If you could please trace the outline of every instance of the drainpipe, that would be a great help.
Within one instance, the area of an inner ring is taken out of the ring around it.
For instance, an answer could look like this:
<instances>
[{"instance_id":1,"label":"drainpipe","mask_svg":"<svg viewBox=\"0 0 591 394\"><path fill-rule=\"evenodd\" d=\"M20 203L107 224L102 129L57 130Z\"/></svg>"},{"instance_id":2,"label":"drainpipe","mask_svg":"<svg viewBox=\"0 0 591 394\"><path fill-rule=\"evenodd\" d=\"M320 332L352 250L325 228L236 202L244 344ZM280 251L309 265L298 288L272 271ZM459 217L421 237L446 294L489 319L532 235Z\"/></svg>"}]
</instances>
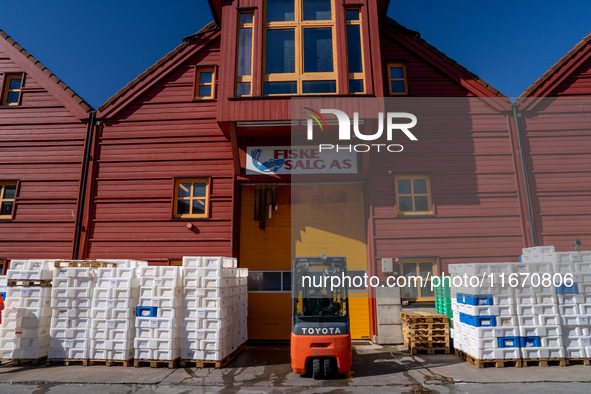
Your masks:
<instances>
[{"instance_id":1,"label":"drainpipe","mask_svg":"<svg viewBox=\"0 0 591 394\"><path fill-rule=\"evenodd\" d=\"M221 25L218 19L213 6L213 0L208 0L208 2L214 21L214 26L204 31L198 32L192 35L187 36L183 38L183 42L185 42L197 37L213 31L219 28L220 24Z\"/></svg>"},{"instance_id":2,"label":"drainpipe","mask_svg":"<svg viewBox=\"0 0 591 394\"><path fill-rule=\"evenodd\" d=\"M532 248L536 246L533 223L532 211L529 194L529 184L526 170L525 159L523 151L522 134L521 136L518 108L520 102L516 101L512 103L513 115L514 115L516 131L518 139L519 152L523 177L524 187L527 207L529 223L530 231L531 242Z\"/></svg>"},{"instance_id":3,"label":"drainpipe","mask_svg":"<svg viewBox=\"0 0 591 394\"><path fill-rule=\"evenodd\" d=\"M81 190L78 213L74 245L74 253L73 258L78 259L82 225L86 188L89 172L89 164L93 139L93 134L95 127L95 121L96 111L91 111L90 114L88 129L88 137L85 155L83 176Z\"/></svg>"}]
</instances>

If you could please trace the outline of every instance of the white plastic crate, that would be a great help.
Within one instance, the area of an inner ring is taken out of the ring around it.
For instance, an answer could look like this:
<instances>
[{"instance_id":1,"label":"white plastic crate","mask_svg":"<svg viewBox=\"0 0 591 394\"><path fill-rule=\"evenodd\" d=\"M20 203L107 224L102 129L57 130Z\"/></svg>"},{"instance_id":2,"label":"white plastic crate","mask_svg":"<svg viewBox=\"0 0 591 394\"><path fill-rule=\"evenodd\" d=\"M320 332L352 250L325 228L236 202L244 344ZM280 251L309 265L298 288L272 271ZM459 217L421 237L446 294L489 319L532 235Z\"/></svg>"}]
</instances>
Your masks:
<instances>
[{"instance_id":1,"label":"white plastic crate","mask_svg":"<svg viewBox=\"0 0 591 394\"><path fill-rule=\"evenodd\" d=\"M174 319L180 317L180 312L179 308L171 308L159 307L157 310L157 317L164 318L169 318Z\"/></svg>"},{"instance_id":2,"label":"white plastic crate","mask_svg":"<svg viewBox=\"0 0 591 394\"><path fill-rule=\"evenodd\" d=\"M92 342L89 351L90 359L101 360L111 360L112 358L112 351L103 348L99 348L93 347Z\"/></svg>"},{"instance_id":3,"label":"white plastic crate","mask_svg":"<svg viewBox=\"0 0 591 394\"><path fill-rule=\"evenodd\" d=\"M160 349L158 349L153 351L153 355L154 359L159 360L174 360L180 357L181 351L180 353L180 348L176 347L178 348L168 350Z\"/></svg>"},{"instance_id":4,"label":"white plastic crate","mask_svg":"<svg viewBox=\"0 0 591 394\"><path fill-rule=\"evenodd\" d=\"M91 328L97 330L105 329L110 330L115 329L120 330L130 330L134 320L126 319L111 319L107 320L103 319L98 319L93 321L92 319Z\"/></svg>"},{"instance_id":5,"label":"white plastic crate","mask_svg":"<svg viewBox=\"0 0 591 394\"><path fill-rule=\"evenodd\" d=\"M579 307L579 312L580 314L584 314L591 315L591 304L580 304Z\"/></svg>"},{"instance_id":6,"label":"white plastic crate","mask_svg":"<svg viewBox=\"0 0 591 394\"><path fill-rule=\"evenodd\" d=\"M225 282L224 282L223 278L201 278L201 283L202 287L207 288L219 288L223 287Z\"/></svg>"},{"instance_id":7,"label":"white plastic crate","mask_svg":"<svg viewBox=\"0 0 591 394\"><path fill-rule=\"evenodd\" d=\"M219 267L203 267L197 269L197 276L203 277L214 278L219 278L223 277L223 273L222 275L224 269Z\"/></svg>"},{"instance_id":8,"label":"white plastic crate","mask_svg":"<svg viewBox=\"0 0 591 394\"><path fill-rule=\"evenodd\" d=\"M583 326L588 326L589 324L589 319L587 315L561 315L563 327L564 326L574 326L578 325Z\"/></svg>"},{"instance_id":9,"label":"white plastic crate","mask_svg":"<svg viewBox=\"0 0 591 394\"><path fill-rule=\"evenodd\" d=\"M523 255L536 255L548 253L555 253L555 249L554 246L537 246L535 247L523 248L522 251Z\"/></svg>"},{"instance_id":10,"label":"white plastic crate","mask_svg":"<svg viewBox=\"0 0 591 394\"><path fill-rule=\"evenodd\" d=\"M181 341L181 349L190 350L194 350L192 351L198 350L202 350L200 346L201 346L201 341L198 339L182 338Z\"/></svg>"},{"instance_id":11,"label":"white plastic crate","mask_svg":"<svg viewBox=\"0 0 591 394\"><path fill-rule=\"evenodd\" d=\"M177 307L177 298L167 297L139 297L137 305L143 307L157 307L170 308Z\"/></svg>"},{"instance_id":12,"label":"white plastic crate","mask_svg":"<svg viewBox=\"0 0 591 394\"><path fill-rule=\"evenodd\" d=\"M169 297L180 297L182 293L180 287L158 286L160 287L157 287L156 297L166 298Z\"/></svg>"},{"instance_id":13,"label":"white plastic crate","mask_svg":"<svg viewBox=\"0 0 591 394\"><path fill-rule=\"evenodd\" d=\"M564 358L564 349L560 346L556 346L554 347L527 347L521 348L521 354L522 358L527 359L537 359L560 358Z\"/></svg>"},{"instance_id":14,"label":"white plastic crate","mask_svg":"<svg viewBox=\"0 0 591 394\"><path fill-rule=\"evenodd\" d=\"M585 303L585 299L582 295L578 294L558 294L558 303L562 305L567 304L565 305L580 304Z\"/></svg>"},{"instance_id":15,"label":"white plastic crate","mask_svg":"<svg viewBox=\"0 0 591 394\"><path fill-rule=\"evenodd\" d=\"M538 315L521 315L516 317L518 317L518 322L519 326L534 326L539 324Z\"/></svg>"},{"instance_id":16,"label":"white plastic crate","mask_svg":"<svg viewBox=\"0 0 591 394\"><path fill-rule=\"evenodd\" d=\"M96 299L92 299L92 309L106 309L110 308L125 309L129 309L133 307L131 299L126 298L120 299L107 299L99 298L101 299L94 298Z\"/></svg>"},{"instance_id":17,"label":"white plastic crate","mask_svg":"<svg viewBox=\"0 0 591 394\"><path fill-rule=\"evenodd\" d=\"M538 299L536 294L532 293L530 294L515 294L515 303L518 305L532 305L538 303L537 300Z\"/></svg>"},{"instance_id":18,"label":"white plastic crate","mask_svg":"<svg viewBox=\"0 0 591 394\"><path fill-rule=\"evenodd\" d=\"M190 277L183 277L183 286L185 289L190 288L192 289L201 288L201 278L197 276L192 276Z\"/></svg>"},{"instance_id":19,"label":"white plastic crate","mask_svg":"<svg viewBox=\"0 0 591 394\"><path fill-rule=\"evenodd\" d=\"M159 271L157 266L147 266L145 267L140 267L139 269L138 276L141 277L158 277L159 275Z\"/></svg>"},{"instance_id":20,"label":"white plastic crate","mask_svg":"<svg viewBox=\"0 0 591 394\"><path fill-rule=\"evenodd\" d=\"M563 341L562 336L546 336L544 337L540 337L541 345L542 347L551 348L562 348L563 346Z\"/></svg>"},{"instance_id":21,"label":"white plastic crate","mask_svg":"<svg viewBox=\"0 0 591 394\"><path fill-rule=\"evenodd\" d=\"M135 324L136 328L146 328L165 329L169 329L178 327L179 323L177 319L173 319L152 317L136 317Z\"/></svg>"},{"instance_id":22,"label":"white plastic crate","mask_svg":"<svg viewBox=\"0 0 591 394\"><path fill-rule=\"evenodd\" d=\"M107 299L111 298L112 290L114 289L107 287L95 287L91 290L93 290L93 298L98 298Z\"/></svg>"},{"instance_id":23,"label":"white plastic crate","mask_svg":"<svg viewBox=\"0 0 591 394\"><path fill-rule=\"evenodd\" d=\"M202 267L223 267L223 257L202 257Z\"/></svg>"},{"instance_id":24,"label":"white plastic crate","mask_svg":"<svg viewBox=\"0 0 591 394\"><path fill-rule=\"evenodd\" d=\"M537 304L544 304L549 305L558 303L558 299L557 294L538 293L537 295L536 293L536 298Z\"/></svg>"},{"instance_id":25,"label":"white plastic crate","mask_svg":"<svg viewBox=\"0 0 591 394\"><path fill-rule=\"evenodd\" d=\"M135 314L136 311L134 309L126 308L121 309L119 308L113 308L109 310L111 311L110 318L113 319L132 319L136 317Z\"/></svg>"},{"instance_id":26,"label":"white plastic crate","mask_svg":"<svg viewBox=\"0 0 591 394\"><path fill-rule=\"evenodd\" d=\"M196 318L183 318L181 323L183 336L185 336L187 331L188 332L202 328L202 320L204 319Z\"/></svg>"},{"instance_id":27,"label":"white plastic crate","mask_svg":"<svg viewBox=\"0 0 591 394\"><path fill-rule=\"evenodd\" d=\"M72 283L72 287L83 288L90 288L94 287L95 280L94 278L76 277L78 278L73 278Z\"/></svg>"},{"instance_id":28,"label":"white plastic crate","mask_svg":"<svg viewBox=\"0 0 591 394\"><path fill-rule=\"evenodd\" d=\"M200 350L196 350L186 349L181 348L181 358L189 360L205 360L205 355L204 351Z\"/></svg>"},{"instance_id":29,"label":"white plastic crate","mask_svg":"<svg viewBox=\"0 0 591 394\"><path fill-rule=\"evenodd\" d=\"M92 329L91 328L89 337L93 339L99 340L99 339L103 340L107 340L110 339L110 330L104 329Z\"/></svg>"},{"instance_id":30,"label":"white plastic crate","mask_svg":"<svg viewBox=\"0 0 591 394\"><path fill-rule=\"evenodd\" d=\"M181 271L179 266L160 266L159 269L159 275L161 278L170 277L179 277Z\"/></svg>"},{"instance_id":31,"label":"white plastic crate","mask_svg":"<svg viewBox=\"0 0 591 394\"><path fill-rule=\"evenodd\" d=\"M136 276L136 268L128 267L117 267L115 277L120 278L135 278Z\"/></svg>"},{"instance_id":32,"label":"white plastic crate","mask_svg":"<svg viewBox=\"0 0 591 394\"><path fill-rule=\"evenodd\" d=\"M497 338L477 338L463 333L462 342L467 344L474 348L481 349L496 349L498 346L497 342Z\"/></svg>"},{"instance_id":33,"label":"white plastic crate","mask_svg":"<svg viewBox=\"0 0 591 394\"><path fill-rule=\"evenodd\" d=\"M574 264L574 268L576 273L591 273L591 261L587 260L588 261L576 262ZM584 281L587 282L588 284L588 281Z\"/></svg>"},{"instance_id":34,"label":"white plastic crate","mask_svg":"<svg viewBox=\"0 0 591 394\"><path fill-rule=\"evenodd\" d=\"M558 262L581 262L582 260L582 253L573 251L574 252L559 252L555 254Z\"/></svg>"},{"instance_id":35,"label":"white plastic crate","mask_svg":"<svg viewBox=\"0 0 591 394\"><path fill-rule=\"evenodd\" d=\"M101 279L106 278L113 278L117 277L116 271L116 267L100 267L97 269L97 273L96 277Z\"/></svg>"},{"instance_id":36,"label":"white plastic crate","mask_svg":"<svg viewBox=\"0 0 591 394\"><path fill-rule=\"evenodd\" d=\"M89 334L89 329L83 329L61 328L50 328L49 333L50 338L74 339L79 339L88 338Z\"/></svg>"},{"instance_id":37,"label":"white plastic crate","mask_svg":"<svg viewBox=\"0 0 591 394\"><path fill-rule=\"evenodd\" d=\"M186 256L184 256L182 262L182 266L185 267L201 267L202 265L202 258L200 257Z\"/></svg>"},{"instance_id":38,"label":"white plastic crate","mask_svg":"<svg viewBox=\"0 0 591 394\"><path fill-rule=\"evenodd\" d=\"M565 353L565 357L570 359L573 358L585 358L587 357L587 353L585 348L583 347L565 347L564 349Z\"/></svg>"},{"instance_id":39,"label":"white plastic crate","mask_svg":"<svg viewBox=\"0 0 591 394\"><path fill-rule=\"evenodd\" d=\"M140 359L153 360L154 356L153 357L154 352L152 349L146 348L135 348L134 351L134 356L136 359Z\"/></svg>"},{"instance_id":40,"label":"white plastic crate","mask_svg":"<svg viewBox=\"0 0 591 394\"><path fill-rule=\"evenodd\" d=\"M586 347L591 346L589 337L567 337L563 339L564 348L565 347Z\"/></svg>"},{"instance_id":41,"label":"white plastic crate","mask_svg":"<svg viewBox=\"0 0 591 394\"><path fill-rule=\"evenodd\" d=\"M66 349L62 347L58 347L54 348L50 347L48 350L48 359L62 359L69 358L68 353L68 349Z\"/></svg>"},{"instance_id":42,"label":"white plastic crate","mask_svg":"<svg viewBox=\"0 0 591 394\"><path fill-rule=\"evenodd\" d=\"M30 269L27 267L29 267L28 260L11 260L10 262L10 266L11 268L6 272L11 271L17 271Z\"/></svg>"},{"instance_id":43,"label":"white plastic crate","mask_svg":"<svg viewBox=\"0 0 591 394\"><path fill-rule=\"evenodd\" d=\"M195 298L185 298L183 302L183 310L187 310L196 309L201 307L201 298L197 297Z\"/></svg>"},{"instance_id":44,"label":"white plastic crate","mask_svg":"<svg viewBox=\"0 0 591 394\"><path fill-rule=\"evenodd\" d=\"M479 338L493 338L511 336L518 336L518 326L494 327L476 327L464 324L462 326L462 332L474 337Z\"/></svg>"},{"instance_id":45,"label":"white plastic crate","mask_svg":"<svg viewBox=\"0 0 591 394\"><path fill-rule=\"evenodd\" d=\"M12 286L7 288L6 297L25 298L47 298L51 297L52 292L52 288L48 287L30 287Z\"/></svg>"},{"instance_id":46,"label":"white plastic crate","mask_svg":"<svg viewBox=\"0 0 591 394\"><path fill-rule=\"evenodd\" d=\"M87 347L86 349L76 348L73 347L68 349L68 358L71 359L88 359L89 357L89 350Z\"/></svg>"},{"instance_id":47,"label":"white plastic crate","mask_svg":"<svg viewBox=\"0 0 591 394\"><path fill-rule=\"evenodd\" d=\"M558 305L546 305L535 304L533 305L517 305L517 315L530 315L551 314L558 314L559 312Z\"/></svg>"},{"instance_id":48,"label":"white plastic crate","mask_svg":"<svg viewBox=\"0 0 591 394\"><path fill-rule=\"evenodd\" d=\"M563 305L559 305L559 310L561 315L579 315L580 313L580 309L578 304L567 304Z\"/></svg>"},{"instance_id":49,"label":"white plastic crate","mask_svg":"<svg viewBox=\"0 0 591 394\"><path fill-rule=\"evenodd\" d=\"M2 358L17 359L35 359L47 356L49 347L47 345L46 347L30 349L22 349L6 350L2 350Z\"/></svg>"},{"instance_id":50,"label":"white plastic crate","mask_svg":"<svg viewBox=\"0 0 591 394\"><path fill-rule=\"evenodd\" d=\"M72 278L62 277L58 278L54 277L52 281L52 287L53 289L57 288L72 287L73 280Z\"/></svg>"},{"instance_id":51,"label":"white plastic crate","mask_svg":"<svg viewBox=\"0 0 591 394\"><path fill-rule=\"evenodd\" d=\"M48 280L53 278L53 274L52 271L44 270L18 270L8 269L6 276L9 280Z\"/></svg>"},{"instance_id":52,"label":"white plastic crate","mask_svg":"<svg viewBox=\"0 0 591 394\"><path fill-rule=\"evenodd\" d=\"M562 328L563 335L563 339L565 339L569 337L576 337L589 336L589 327L585 326L575 325L563 325Z\"/></svg>"},{"instance_id":53,"label":"white plastic crate","mask_svg":"<svg viewBox=\"0 0 591 394\"><path fill-rule=\"evenodd\" d=\"M519 336L537 336L541 337L550 336L555 336L562 337L562 328L560 325L554 326L543 326L540 325L536 326L519 326Z\"/></svg>"}]
</instances>

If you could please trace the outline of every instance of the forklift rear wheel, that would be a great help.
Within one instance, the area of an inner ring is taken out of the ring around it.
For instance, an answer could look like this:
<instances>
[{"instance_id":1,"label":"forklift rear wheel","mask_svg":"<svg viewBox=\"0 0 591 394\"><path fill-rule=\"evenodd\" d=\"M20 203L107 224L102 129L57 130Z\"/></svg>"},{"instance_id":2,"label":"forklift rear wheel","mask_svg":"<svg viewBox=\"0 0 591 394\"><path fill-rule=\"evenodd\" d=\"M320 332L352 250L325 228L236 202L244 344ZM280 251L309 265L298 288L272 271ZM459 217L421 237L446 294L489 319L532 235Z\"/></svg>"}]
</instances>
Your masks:
<instances>
[{"instance_id":1,"label":"forklift rear wheel","mask_svg":"<svg viewBox=\"0 0 591 394\"><path fill-rule=\"evenodd\" d=\"M325 358L324 361L324 374L325 378L329 378L332 377L334 372L333 367L333 359L331 358Z\"/></svg>"},{"instance_id":2,"label":"forklift rear wheel","mask_svg":"<svg viewBox=\"0 0 591 394\"><path fill-rule=\"evenodd\" d=\"M312 364L313 368L312 374L314 379L318 380L323 378L323 376L320 358L314 358Z\"/></svg>"}]
</instances>

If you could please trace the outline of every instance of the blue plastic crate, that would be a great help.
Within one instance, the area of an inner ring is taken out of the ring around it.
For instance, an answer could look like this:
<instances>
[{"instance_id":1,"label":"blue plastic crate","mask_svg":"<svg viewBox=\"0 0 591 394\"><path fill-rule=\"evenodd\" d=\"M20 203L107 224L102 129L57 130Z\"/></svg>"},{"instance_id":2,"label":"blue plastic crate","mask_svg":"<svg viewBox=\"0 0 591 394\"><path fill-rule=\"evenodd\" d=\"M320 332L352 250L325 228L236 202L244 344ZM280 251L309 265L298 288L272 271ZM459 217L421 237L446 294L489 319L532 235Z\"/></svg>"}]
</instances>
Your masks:
<instances>
[{"instance_id":1,"label":"blue plastic crate","mask_svg":"<svg viewBox=\"0 0 591 394\"><path fill-rule=\"evenodd\" d=\"M519 348L520 346L520 337L499 337L498 340L498 344L499 348Z\"/></svg>"},{"instance_id":2,"label":"blue plastic crate","mask_svg":"<svg viewBox=\"0 0 591 394\"><path fill-rule=\"evenodd\" d=\"M6 299L6 293L4 292L0 292L0 296L1 296L3 301L7 300Z\"/></svg>"},{"instance_id":3,"label":"blue plastic crate","mask_svg":"<svg viewBox=\"0 0 591 394\"><path fill-rule=\"evenodd\" d=\"M139 317L157 317L157 307L144 307L138 306L136 310L136 315Z\"/></svg>"},{"instance_id":4,"label":"blue plastic crate","mask_svg":"<svg viewBox=\"0 0 591 394\"><path fill-rule=\"evenodd\" d=\"M495 316L472 316L464 313L460 313L460 322L473 326L478 327L492 327L496 326L496 320Z\"/></svg>"},{"instance_id":5,"label":"blue plastic crate","mask_svg":"<svg viewBox=\"0 0 591 394\"><path fill-rule=\"evenodd\" d=\"M457 293L457 302L459 303L476 306L481 305L493 305L492 295L474 295L463 293Z\"/></svg>"},{"instance_id":6,"label":"blue plastic crate","mask_svg":"<svg viewBox=\"0 0 591 394\"><path fill-rule=\"evenodd\" d=\"M559 285L561 286L555 285L557 293L558 294L575 294L579 293L577 283L573 283L570 287L564 284Z\"/></svg>"},{"instance_id":7,"label":"blue plastic crate","mask_svg":"<svg viewBox=\"0 0 591 394\"><path fill-rule=\"evenodd\" d=\"M520 337L520 347L541 347L541 344L540 339L537 335L536 337Z\"/></svg>"}]
</instances>

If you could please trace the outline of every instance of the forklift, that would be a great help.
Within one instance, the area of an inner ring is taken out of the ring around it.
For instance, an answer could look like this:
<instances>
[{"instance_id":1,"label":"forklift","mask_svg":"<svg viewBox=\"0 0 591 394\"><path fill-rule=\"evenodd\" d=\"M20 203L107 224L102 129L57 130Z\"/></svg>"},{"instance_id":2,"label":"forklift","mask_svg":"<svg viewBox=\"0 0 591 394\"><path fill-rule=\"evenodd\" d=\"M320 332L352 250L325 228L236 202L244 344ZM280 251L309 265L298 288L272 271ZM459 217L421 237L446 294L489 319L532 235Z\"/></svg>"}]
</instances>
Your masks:
<instances>
[{"instance_id":1,"label":"forklift","mask_svg":"<svg viewBox=\"0 0 591 394\"><path fill-rule=\"evenodd\" d=\"M348 289L345 285L346 269L346 258L341 256L329 256L324 254L316 257L297 257L293 259L292 276L292 323L291 346L291 363L293 371L297 374L305 376L311 376L315 379L329 378L338 373L344 375L348 373L352 364L352 350L350 328L348 300Z\"/></svg>"}]
</instances>

